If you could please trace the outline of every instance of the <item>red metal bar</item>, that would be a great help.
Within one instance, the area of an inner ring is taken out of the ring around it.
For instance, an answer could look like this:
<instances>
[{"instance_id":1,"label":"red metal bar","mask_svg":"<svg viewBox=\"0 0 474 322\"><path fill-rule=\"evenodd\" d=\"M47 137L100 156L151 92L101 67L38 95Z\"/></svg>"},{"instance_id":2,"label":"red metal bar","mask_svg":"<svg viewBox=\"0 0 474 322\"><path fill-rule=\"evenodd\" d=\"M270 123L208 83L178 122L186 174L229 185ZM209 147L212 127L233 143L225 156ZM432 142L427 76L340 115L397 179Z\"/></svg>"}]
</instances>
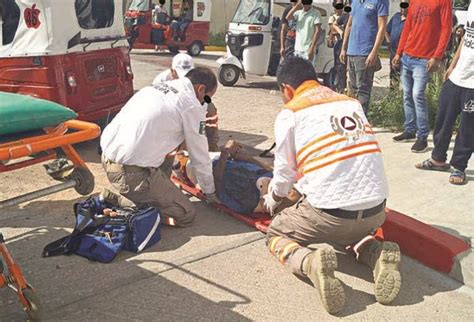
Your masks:
<instances>
[{"instance_id":1,"label":"red metal bar","mask_svg":"<svg viewBox=\"0 0 474 322\"><path fill-rule=\"evenodd\" d=\"M31 159L9 165L4 165L0 163L0 173L5 172L17 170L23 168L40 163L56 159L57 156L55 152L51 151L47 151L47 155L44 156Z\"/></svg>"},{"instance_id":2,"label":"red metal bar","mask_svg":"<svg viewBox=\"0 0 474 322\"><path fill-rule=\"evenodd\" d=\"M243 222L249 226L253 227L262 232L266 233L269 225L271 221L271 217L267 214L260 213L256 213L248 215L244 215L236 212L223 205L219 204L215 204L214 207L219 211L227 214ZM192 187L175 177L172 177L171 180L176 184L183 190L200 199L205 201L205 197L199 189Z\"/></svg>"}]
</instances>

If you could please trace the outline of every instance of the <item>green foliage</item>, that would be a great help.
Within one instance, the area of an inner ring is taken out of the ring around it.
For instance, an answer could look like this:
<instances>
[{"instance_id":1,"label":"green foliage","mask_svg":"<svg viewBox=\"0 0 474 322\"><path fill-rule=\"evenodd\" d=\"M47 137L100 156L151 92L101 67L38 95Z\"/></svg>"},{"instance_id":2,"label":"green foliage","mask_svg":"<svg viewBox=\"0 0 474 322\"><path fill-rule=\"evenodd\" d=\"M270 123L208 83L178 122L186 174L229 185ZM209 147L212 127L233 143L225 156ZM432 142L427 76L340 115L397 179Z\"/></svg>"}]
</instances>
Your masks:
<instances>
[{"instance_id":1,"label":"green foliage","mask_svg":"<svg viewBox=\"0 0 474 322\"><path fill-rule=\"evenodd\" d=\"M225 33L221 32L223 33L210 34L209 41L209 45L212 46L226 47L225 40Z\"/></svg>"},{"instance_id":2,"label":"green foliage","mask_svg":"<svg viewBox=\"0 0 474 322\"><path fill-rule=\"evenodd\" d=\"M372 101L369 111L368 117L372 125L376 127L380 127L388 129L392 131L402 131L404 122L403 97L403 90L399 87L395 87L390 89L387 95L376 101ZM431 80L428 85L426 91L427 104L429 109L429 115L430 127L432 130L436 119L438 108L438 101L443 82L443 75L441 72L433 73Z\"/></svg>"}]
</instances>

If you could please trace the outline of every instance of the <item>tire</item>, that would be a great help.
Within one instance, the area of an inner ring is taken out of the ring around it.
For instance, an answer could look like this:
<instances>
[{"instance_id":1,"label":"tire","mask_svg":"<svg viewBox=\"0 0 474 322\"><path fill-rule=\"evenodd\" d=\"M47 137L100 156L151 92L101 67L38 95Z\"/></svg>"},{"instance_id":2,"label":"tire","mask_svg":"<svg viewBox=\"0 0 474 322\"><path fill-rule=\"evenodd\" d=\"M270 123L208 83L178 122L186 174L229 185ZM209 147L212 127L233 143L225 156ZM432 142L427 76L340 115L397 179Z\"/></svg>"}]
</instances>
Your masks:
<instances>
[{"instance_id":1,"label":"tire","mask_svg":"<svg viewBox=\"0 0 474 322\"><path fill-rule=\"evenodd\" d=\"M179 48L175 46L168 46L168 49L172 55L175 55L179 53Z\"/></svg>"},{"instance_id":2,"label":"tire","mask_svg":"<svg viewBox=\"0 0 474 322\"><path fill-rule=\"evenodd\" d=\"M234 66L229 64L224 64L226 65L221 65L218 70L218 78L220 83L224 86L229 87L233 86L237 82L240 77L241 72L240 69Z\"/></svg>"},{"instance_id":3,"label":"tire","mask_svg":"<svg viewBox=\"0 0 474 322\"><path fill-rule=\"evenodd\" d=\"M67 179L71 179L76 180L76 185L74 188L76 191L78 193L85 196L88 195L93 192L95 186L95 182L93 174L87 169L81 167L77 167Z\"/></svg>"},{"instance_id":4,"label":"tire","mask_svg":"<svg viewBox=\"0 0 474 322\"><path fill-rule=\"evenodd\" d=\"M189 46L187 50L189 55L194 57L199 55L201 52L203 48L202 42L196 41Z\"/></svg>"}]
</instances>

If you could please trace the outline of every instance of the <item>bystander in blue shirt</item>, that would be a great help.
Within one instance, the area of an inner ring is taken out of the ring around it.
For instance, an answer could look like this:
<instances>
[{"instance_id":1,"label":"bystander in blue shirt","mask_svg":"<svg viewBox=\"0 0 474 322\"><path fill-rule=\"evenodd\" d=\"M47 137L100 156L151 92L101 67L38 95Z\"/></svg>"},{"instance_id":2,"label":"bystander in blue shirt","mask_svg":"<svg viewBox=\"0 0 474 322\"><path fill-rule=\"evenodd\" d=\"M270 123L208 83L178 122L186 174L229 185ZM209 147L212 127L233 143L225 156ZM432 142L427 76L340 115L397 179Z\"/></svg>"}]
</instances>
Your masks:
<instances>
[{"instance_id":1,"label":"bystander in blue shirt","mask_svg":"<svg viewBox=\"0 0 474 322\"><path fill-rule=\"evenodd\" d=\"M368 56L372 50L374 46L378 30L378 17L388 16L389 12L389 0L354 0L352 3L352 9L351 13L352 19L352 24L348 46L347 55L352 56Z\"/></svg>"},{"instance_id":2,"label":"bystander in blue shirt","mask_svg":"<svg viewBox=\"0 0 474 322\"><path fill-rule=\"evenodd\" d=\"M395 56L398 46L400 38L406 19L402 20L402 16L400 12L396 12L390 20L387 26L387 33L389 34L390 40L390 57L392 58Z\"/></svg>"}]
</instances>

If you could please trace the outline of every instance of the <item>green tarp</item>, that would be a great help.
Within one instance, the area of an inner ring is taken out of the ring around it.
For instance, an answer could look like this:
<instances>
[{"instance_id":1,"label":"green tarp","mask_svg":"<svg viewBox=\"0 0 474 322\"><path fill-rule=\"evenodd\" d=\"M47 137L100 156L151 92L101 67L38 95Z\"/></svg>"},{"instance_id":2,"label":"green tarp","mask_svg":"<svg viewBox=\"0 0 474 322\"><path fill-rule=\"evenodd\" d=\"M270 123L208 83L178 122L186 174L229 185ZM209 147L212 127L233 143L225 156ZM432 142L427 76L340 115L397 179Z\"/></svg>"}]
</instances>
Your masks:
<instances>
[{"instance_id":1,"label":"green tarp","mask_svg":"<svg viewBox=\"0 0 474 322\"><path fill-rule=\"evenodd\" d=\"M24 95L15 94L0 92L0 135L16 133L45 128L55 126L63 122L76 118L77 114L72 110L61 105L53 102Z\"/></svg>"}]
</instances>

